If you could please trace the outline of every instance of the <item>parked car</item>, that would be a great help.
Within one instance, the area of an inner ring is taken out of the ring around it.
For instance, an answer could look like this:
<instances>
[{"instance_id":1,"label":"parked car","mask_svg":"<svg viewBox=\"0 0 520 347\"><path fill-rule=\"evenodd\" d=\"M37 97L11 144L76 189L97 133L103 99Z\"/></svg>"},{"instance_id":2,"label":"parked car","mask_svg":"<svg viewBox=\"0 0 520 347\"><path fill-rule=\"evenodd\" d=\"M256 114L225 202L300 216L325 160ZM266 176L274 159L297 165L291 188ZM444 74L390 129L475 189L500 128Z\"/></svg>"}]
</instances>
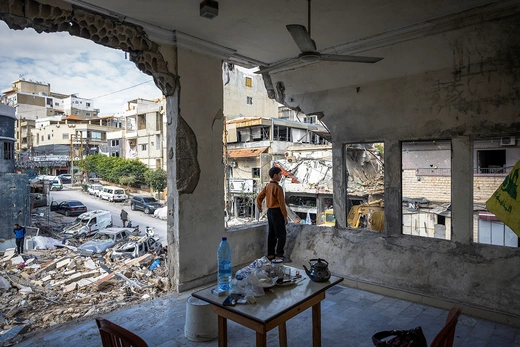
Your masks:
<instances>
[{"instance_id":1,"label":"parked car","mask_svg":"<svg viewBox=\"0 0 520 347\"><path fill-rule=\"evenodd\" d=\"M52 201L50 206L51 210L68 216L80 215L81 214L87 212L87 208L82 202L75 200L69 200L65 201L58 203L56 201Z\"/></svg>"},{"instance_id":2,"label":"parked car","mask_svg":"<svg viewBox=\"0 0 520 347\"><path fill-rule=\"evenodd\" d=\"M160 242L158 237L155 237L146 235L141 237L135 236L130 236L129 241L126 242L114 249L110 256L111 259L124 258L136 258L141 256L149 252L156 252L162 249L162 243Z\"/></svg>"},{"instance_id":3,"label":"parked car","mask_svg":"<svg viewBox=\"0 0 520 347\"><path fill-rule=\"evenodd\" d=\"M99 194L104 186L100 184L91 184L88 189L88 193L91 195L99 196Z\"/></svg>"},{"instance_id":4,"label":"parked car","mask_svg":"<svg viewBox=\"0 0 520 347\"><path fill-rule=\"evenodd\" d=\"M126 201L128 197L127 196L124 189L122 188L111 186L104 186L102 190L100 191L99 196L102 199L107 200L111 202L118 201Z\"/></svg>"},{"instance_id":5,"label":"parked car","mask_svg":"<svg viewBox=\"0 0 520 347\"><path fill-rule=\"evenodd\" d=\"M80 214L73 223L65 228L64 227L63 234L69 236L81 238L93 235L96 232L102 230L112 226L112 217L110 211L102 210L95 210Z\"/></svg>"},{"instance_id":6,"label":"parked car","mask_svg":"<svg viewBox=\"0 0 520 347\"><path fill-rule=\"evenodd\" d=\"M162 207L162 204L157 200L154 197L150 196L137 195L132 197L130 202L131 210L139 210L143 211L147 214L153 214L155 210Z\"/></svg>"},{"instance_id":7,"label":"parked car","mask_svg":"<svg viewBox=\"0 0 520 347\"><path fill-rule=\"evenodd\" d=\"M41 193L30 193L30 202L32 207L34 208L47 206L48 204L46 195Z\"/></svg>"},{"instance_id":8,"label":"parked car","mask_svg":"<svg viewBox=\"0 0 520 347\"><path fill-rule=\"evenodd\" d=\"M57 177L54 178L56 179L51 179L53 180L49 181L50 190L61 190L63 189L63 185L61 180Z\"/></svg>"},{"instance_id":9,"label":"parked car","mask_svg":"<svg viewBox=\"0 0 520 347\"><path fill-rule=\"evenodd\" d=\"M138 234L139 232L138 228L135 229L131 228L124 228L112 227L97 232L92 238L91 240L86 242L78 247L81 253L88 255L105 252L119 243L128 240L130 236L136 233Z\"/></svg>"},{"instance_id":10,"label":"parked car","mask_svg":"<svg viewBox=\"0 0 520 347\"><path fill-rule=\"evenodd\" d=\"M57 177L61 180L61 182L64 184L68 184L72 183L72 175L70 174L62 174Z\"/></svg>"}]
</instances>

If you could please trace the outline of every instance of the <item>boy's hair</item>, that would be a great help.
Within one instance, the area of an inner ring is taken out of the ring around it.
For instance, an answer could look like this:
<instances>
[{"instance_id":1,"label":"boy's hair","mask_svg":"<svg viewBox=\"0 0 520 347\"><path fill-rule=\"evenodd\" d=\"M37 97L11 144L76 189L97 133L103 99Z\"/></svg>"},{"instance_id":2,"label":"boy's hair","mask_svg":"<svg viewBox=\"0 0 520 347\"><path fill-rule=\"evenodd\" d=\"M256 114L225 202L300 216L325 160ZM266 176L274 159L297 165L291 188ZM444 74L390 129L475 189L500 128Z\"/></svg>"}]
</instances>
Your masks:
<instances>
[{"instance_id":1,"label":"boy's hair","mask_svg":"<svg viewBox=\"0 0 520 347\"><path fill-rule=\"evenodd\" d=\"M270 178L271 178L275 177L273 176L281 172L281 169L277 167L272 167L271 169L270 167L269 174Z\"/></svg>"}]
</instances>

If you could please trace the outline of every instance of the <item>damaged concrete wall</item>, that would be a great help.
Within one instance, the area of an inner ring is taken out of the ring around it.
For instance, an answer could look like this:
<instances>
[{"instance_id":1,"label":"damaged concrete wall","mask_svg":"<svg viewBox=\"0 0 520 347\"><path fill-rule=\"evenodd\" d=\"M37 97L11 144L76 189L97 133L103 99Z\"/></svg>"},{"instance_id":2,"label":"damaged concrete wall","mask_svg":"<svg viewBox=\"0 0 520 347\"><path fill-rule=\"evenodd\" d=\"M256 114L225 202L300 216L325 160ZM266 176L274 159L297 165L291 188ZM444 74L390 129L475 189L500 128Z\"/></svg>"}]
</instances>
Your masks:
<instances>
[{"instance_id":1,"label":"damaged concrete wall","mask_svg":"<svg viewBox=\"0 0 520 347\"><path fill-rule=\"evenodd\" d=\"M13 228L14 223L17 223L23 226L30 226L30 201L29 197L30 189L28 182L28 176L24 174L9 173L0 175L1 182L0 185L0 239L9 239L14 237Z\"/></svg>"},{"instance_id":2,"label":"damaged concrete wall","mask_svg":"<svg viewBox=\"0 0 520 347\"><path fill-rule=\"evenodd\" d=\"M520 255L520 250L516 248L496 247L480 244L464 244L443 240L408 236L388 237L380 233L365 231L353 231L342 229L291 224L289 228L289 255L295 266L308 265L309 259L321 257L327 260L331 271L350 280L419 295L425 297L424 302L434 298L504 314L503 321L513 325L520 325L518 294L520 287L520 270L515 265ZM467 308L465 312L470 313Z\"/></svg>"}]
</instances>

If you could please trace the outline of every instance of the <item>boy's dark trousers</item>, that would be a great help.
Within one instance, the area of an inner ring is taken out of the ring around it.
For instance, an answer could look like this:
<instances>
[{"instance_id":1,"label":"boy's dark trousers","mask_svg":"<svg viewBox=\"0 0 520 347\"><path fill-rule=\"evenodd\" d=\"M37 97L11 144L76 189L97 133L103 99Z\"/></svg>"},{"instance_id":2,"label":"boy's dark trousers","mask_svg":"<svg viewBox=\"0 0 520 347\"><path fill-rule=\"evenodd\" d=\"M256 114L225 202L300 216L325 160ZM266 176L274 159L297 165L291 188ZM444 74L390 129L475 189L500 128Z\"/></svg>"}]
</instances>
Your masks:
<instances>
[{"instance_id":1,"label":"boy's dark trousers","mask_svg":"<svg viewBox=\"0 0 520 347\"><path fill-rule=\"evenodd\" d=\"M274 255L278 257L283 257L284 253L284 248L286 241L286 237L285 218L280 209L281 208L269 208L267 212L268 222L268 256Z\"/></svg>"},{"instance_id":2,"label":"boy's dark trousers","mask_svg":"<svg viewBox=\"0 0 520 347\"><path fill-rule=\"evenodd\" d=\"M15 239L16 243L16 249L18 254L24 253L23 252L23 250L24 238L17 238Z\"/></svg>"}]
</instances>

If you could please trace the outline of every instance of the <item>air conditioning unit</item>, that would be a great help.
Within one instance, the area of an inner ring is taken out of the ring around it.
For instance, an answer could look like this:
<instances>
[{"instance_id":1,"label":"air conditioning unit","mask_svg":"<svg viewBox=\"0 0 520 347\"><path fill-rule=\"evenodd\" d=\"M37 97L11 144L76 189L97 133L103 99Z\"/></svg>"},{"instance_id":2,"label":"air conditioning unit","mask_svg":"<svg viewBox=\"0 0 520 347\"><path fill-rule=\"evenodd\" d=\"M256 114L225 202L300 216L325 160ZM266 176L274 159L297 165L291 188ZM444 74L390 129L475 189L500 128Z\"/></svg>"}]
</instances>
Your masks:
<instances>
[{"instance_id":1,"label":"air conditioning unit","mask_svg":"<svg viewBox=\"0 0 520 347\"><path fill-rule=\"evenodd\" d=\"M510 136L508 137L501 137L500 141L500 145L503 146L514 146L515 144L515 138L514 136Z\"/></svg>"},{"instance_id":2,"label":"air conditioning unit","mask_svg":"<svg viewBox=\"0 0 520 347\"><path fill-rule=\"evenodd\" d=\"M287 160L289 163L293 163L296 162L296 157L292 156L287 156Z\"/></svg>"},{"instance_id":3,"label":"air conditioning unit","mask_svg":"<svg viewBox=\"0 0 520 347\"><path fill-rule=\"evenodd\" d=\"M236 168L238 165L236 161L231 161L229 165L231 166L229 167Z\"/></svg>"}]
</instances>

